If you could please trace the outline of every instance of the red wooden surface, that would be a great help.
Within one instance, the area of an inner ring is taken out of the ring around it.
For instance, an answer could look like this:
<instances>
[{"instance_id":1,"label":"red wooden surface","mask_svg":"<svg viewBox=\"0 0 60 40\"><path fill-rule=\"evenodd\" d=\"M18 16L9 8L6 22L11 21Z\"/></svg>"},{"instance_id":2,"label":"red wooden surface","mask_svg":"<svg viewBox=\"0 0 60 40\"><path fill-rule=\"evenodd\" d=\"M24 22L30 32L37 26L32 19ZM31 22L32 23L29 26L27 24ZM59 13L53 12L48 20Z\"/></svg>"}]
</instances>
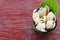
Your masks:
<instances>
[{"instance_id":1,"label":"red wooden surface","mask_svg":"<svg viewBox=\"0 0 60 40\"><path fill-rule=\"evenodd\" d=\"M33 26L34 26L32 20L32 13L35 8L38 8L42 0L0 0L0 40L60 40L60 11L57 17L58 21L58 24L56 29L52 32L48 34L41 34L34 31ZM60 6L60 0L57 0L59 4Z\"/></svg>"}]
</instances>

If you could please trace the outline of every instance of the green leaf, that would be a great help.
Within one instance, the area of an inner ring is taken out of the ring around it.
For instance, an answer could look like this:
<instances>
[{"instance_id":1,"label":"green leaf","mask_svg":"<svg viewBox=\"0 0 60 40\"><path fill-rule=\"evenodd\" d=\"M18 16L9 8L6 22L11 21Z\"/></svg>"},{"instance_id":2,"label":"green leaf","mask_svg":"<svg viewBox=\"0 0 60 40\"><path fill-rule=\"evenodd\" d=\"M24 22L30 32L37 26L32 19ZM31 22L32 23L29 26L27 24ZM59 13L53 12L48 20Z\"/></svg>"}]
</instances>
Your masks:
<instances>
[{"instance_id":1,"label":"green leaf","mask_svg":"<svg viewBox=\"0 0 60 40\"><path fill-rule=\"evenodd\" d=\"M41 3L41 7L44 7L45 5L49 6L49 8L53 11L56 16L57 16L59 8L58 4L56 0L46 0Z\"/></svg>"}]
</instances>

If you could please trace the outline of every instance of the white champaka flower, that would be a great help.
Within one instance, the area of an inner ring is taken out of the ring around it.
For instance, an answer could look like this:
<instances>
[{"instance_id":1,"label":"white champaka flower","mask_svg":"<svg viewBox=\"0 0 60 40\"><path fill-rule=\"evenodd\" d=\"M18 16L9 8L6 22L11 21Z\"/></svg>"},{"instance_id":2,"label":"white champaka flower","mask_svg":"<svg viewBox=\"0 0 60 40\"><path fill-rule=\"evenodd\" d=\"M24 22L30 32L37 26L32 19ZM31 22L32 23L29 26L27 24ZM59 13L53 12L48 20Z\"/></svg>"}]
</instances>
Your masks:
<instances>
[{"instance_id":1,"label":"white champaka flower","mask_svg":"<svg viewBox=\"0 0 60 40\"><path fill-rule=\"evenodd\" d=\"M43 32L47 32L48 31L44 29L46 28L47 29L53 29L56 25L55 26L56 22L55 24L56 18L53 12L52 13L47 5L43 8L44 7L38 8L40 9L36 12L37 9L36 8L33 12L33 17L32 15L33 19L34 23L35 21L35 25L37 25L36 28L38 30Z\"/></svg>"}]
</instances>

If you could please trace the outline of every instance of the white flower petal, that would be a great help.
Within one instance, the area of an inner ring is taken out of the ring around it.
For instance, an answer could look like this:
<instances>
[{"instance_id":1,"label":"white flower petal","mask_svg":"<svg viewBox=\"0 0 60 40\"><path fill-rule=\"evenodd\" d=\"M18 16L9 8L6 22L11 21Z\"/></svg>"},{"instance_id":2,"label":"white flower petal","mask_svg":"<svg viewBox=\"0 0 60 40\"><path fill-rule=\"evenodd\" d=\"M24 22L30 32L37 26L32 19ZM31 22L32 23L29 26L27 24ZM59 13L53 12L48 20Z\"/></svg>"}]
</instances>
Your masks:
<instances>
[{"instance_id":1,"label":"white flower petal","mask_svg":"<svg viewBox=\"0 0 60 40\"><path fill-rule=\"evenodd\" d=\"M46 4L45 7L47 11L48 12L49 12L49 8Z\"/></svg>"},{"instance_id":2,"label":"white flower petal","mask_svg":"<svg viewBox=\"0 0 60 40\"><path fill-rule=\"evenodd\" d=\"M43 16L44 22L46 22L46 16Z\"/></svg>"},{"instance_id":3,"label":"white flower petal","mask_svg":"<svg viewBox=\"0 0 60 40\"><path fill-rule=\"evenodd\" d=\"M34 9L33 14L35 13L37 9Z\"/></svg>"},{"instance_id":4,"label":"white flower petal","mask_svg":"<svg viewBox=\"0 0 60 40\"><path fill-rule=\"evenodd\" d=\"M48 20L50 21L47 21L46 28L48 29L56 27L55 26L55 22L52 20Z\"/></svg>"},{"instance_id":5,"label":"white flower petal","mask_svg":"<svg viewBox=\"0 0 60 40\"><path fill-rule=\"evenodd\" d=\"M44 8L40 11L39 12L40 17L42 17L46 15L46 9Z\"/></svg>"},{"instance_id":6,"label":"white flower petal","mask_svg":"<svg viewBox=\"0 0 60 40\"><path fill-rule=\"evenodd\" d=\"M56 20L54 13L53 12L49 12L47 16L47 20L53 20L54 17Z\"/></svg>"},{"instance_id":7,"label":"white flower petal","mask_svg":"<svg viewBox=\"0 0 60 40\"><path fill-rule=\"evenodd\" d=\"M44 32L46 32L45 27L45 23L38 23L38 25L36 27L37 30Z\"/></svg>"},{"instance_id":8,"label":"white flower petal","mask_svg":"<svg viewBox=\"0 0 60 40\"><path fill-rule=\"evenodd\" d=\"M36 25L40 20L38 12L37 12L33 14L33 19Z\"/></svg>"}]
</instances>

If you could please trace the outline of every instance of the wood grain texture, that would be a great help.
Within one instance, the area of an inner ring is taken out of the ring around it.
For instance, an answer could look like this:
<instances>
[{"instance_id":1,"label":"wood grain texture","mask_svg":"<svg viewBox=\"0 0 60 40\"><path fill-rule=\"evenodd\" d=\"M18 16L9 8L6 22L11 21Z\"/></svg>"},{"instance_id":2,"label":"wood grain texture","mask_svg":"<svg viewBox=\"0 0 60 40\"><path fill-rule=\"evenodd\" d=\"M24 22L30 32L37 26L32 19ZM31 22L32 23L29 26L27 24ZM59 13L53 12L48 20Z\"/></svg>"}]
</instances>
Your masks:
<instances>
[{"instance_id":1,"label":"wood grain texture","mask_svg":"<svg viewBox=\"0 0 60 40\"><path fill-rule=\"evenodd\" d=\"M39 7L42 0L0 0L0 40L60 40L60 10L59 13L57 17L58 20L58 24L55 30L52 32L48 34L42 34L35 32L33 28L34 26L32 20L32 13L34 9ZM60 0L57 0L59 4L60 7Z\"/></svg>"}]
</instances>

